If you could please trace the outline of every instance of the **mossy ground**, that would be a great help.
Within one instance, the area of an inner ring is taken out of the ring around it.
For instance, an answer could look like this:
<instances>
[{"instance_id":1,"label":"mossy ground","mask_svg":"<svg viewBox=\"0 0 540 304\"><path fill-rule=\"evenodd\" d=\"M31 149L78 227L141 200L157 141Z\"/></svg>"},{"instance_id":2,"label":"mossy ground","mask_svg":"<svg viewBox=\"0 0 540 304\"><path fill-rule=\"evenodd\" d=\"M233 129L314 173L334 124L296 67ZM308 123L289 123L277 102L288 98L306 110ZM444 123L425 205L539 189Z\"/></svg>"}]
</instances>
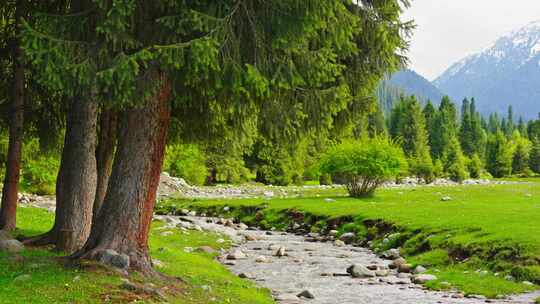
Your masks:
<instances>
[{"instance_id":1,"label":"mossy ground","mask_svg":"<svg viewBox=\"0 0 540 304\"><path fill-rule=\"evenodd\" d=\"M28 248L18 257L4 255L0 256L0 303L31 303L35 304L66 303L151 303L158 302L149 295L137 294L121 289L122 277L112 271L93 265L68 265L64 259L60 259L61 254L52 252L46 249L32 249ZM178 229L169 229L173 233L165 236L160 223L154 223L150 240L151 256L163 263L163 267L157 269L171 278L166 280L156 279L151 280L157 287L168 287L168 303L245 303L262 304L273 303L268 291L257 287L251 283L236 277L214 260L214 255L200 252L185 252L184 247L209 246L216 249L227 247L228 243L218 243L219 235L200 232L192 232L181 234ZM17 234L34 235L47 231L52 225L53 216L44 210L31 208L20 208L19 213ZM129 278L132 282L143 283L147 280L134 275ZM31 275L21 281L21 275Z\"/></svg>"},{"instance_id":2,"label":"mossy ground","mask_svg":"<svg viewBox=\"0 0 540 304\"><path fill-rule=\"evenodd\" d=\"M372 241L374 248L381 251L394 246L401 246L405 255L411 263L428 266L440 279L431 284L431 288L442 288L440 282L447 282L467 293L485 295L489 297L526 291L535 288L525 285L522 281L540 282L540 181L531 179L530 183L502 185L440 187L423 187L379 190L374 198L354 199L341 196L335 190L330 194L312 192L312 197L263 199L217 200L178 200L160 203L161 209L193 208L210 213L219 213L268 228L273 226L281 229L290 227L294 219L310 223L313 231L324 231L332 223L338 223L339 232L355 232L361 237ZM507 274L516 277L515 282L504 279ZM223 214L223 206L230 206L230 212ZM440 199L448 195L452 200L444 202ZM330 202L324 198L333 198Z\"/></svg>"}]
</instances>

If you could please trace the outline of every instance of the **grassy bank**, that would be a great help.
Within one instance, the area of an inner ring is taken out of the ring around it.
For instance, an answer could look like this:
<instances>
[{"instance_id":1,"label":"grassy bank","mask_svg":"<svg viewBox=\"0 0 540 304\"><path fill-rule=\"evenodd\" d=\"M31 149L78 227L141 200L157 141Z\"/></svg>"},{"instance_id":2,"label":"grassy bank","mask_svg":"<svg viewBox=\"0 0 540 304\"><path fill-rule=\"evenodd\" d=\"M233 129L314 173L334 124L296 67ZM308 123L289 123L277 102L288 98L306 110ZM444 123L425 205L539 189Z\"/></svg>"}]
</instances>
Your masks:
<instances>
[{"instance_id":1,"label":"grassy bank","mask_svg":"<svg viewBox=\"0 0 540 304\"><path fill-rule=\"evenodd\" d=\"M443 288L446 281L470 294L481 294L491 297L499 295L520 292L535 288L526 285L521 281L540 282L540 183L527 184L442 187L423 187L403 189L388 189L379 191L376 197L361 200L335 196L329 201L326 196L282 199L204 200L179 200L161 203L162 210L193 208L210 213L239 218L246 222L266 228L274 227L284 229L292 227L293 223L308 223L312 231L325 231L336 228L341 232L349 231L356 232L360 241L370 241L373 248L380 251L400 245L404 254L412 263L427 266L439 277L439 281L432 283L431 288ZM229 213L223 214L223 206L231 207ZM506 276L514 277L515 281L507 280ZM449 197L450 201L442 201L442 197Z\"/></svg>"},{"instance_id":2,"label":"grassy bank","mask_svg":"<svg viewBox=\"0 0 540 304\"><path fill-rule=\"evenodd\" d=\"M124 278L115 272L92 265L77 266L69 265L56 254L44 249L27 249L19 256L0 255L0 303L34 303L38 304L61 303L130 303L136 301L140 303L153 303L158 301L152 295L127 290L121 287ZM237 278L213 259L215 254L196 251L199 246L208 246L217 250L228 246L227 243L218 242L219 235L200 232L181 233L178 229L162 229L162 224L154 222L150 243L152 257L160 261L159 272L181 279L157 280L146 281L136 276L130 276L129 281L141 284L151 283L163 290L169 303L245 303L262 304L273 303L267 291L256 287L251 283ZM51 227L54 216L41 209L25 208L19 211L19 233L30 235L42 233ZM193 252L184 251L186 247L195 248Z\"/></svg>"}]
</instances>

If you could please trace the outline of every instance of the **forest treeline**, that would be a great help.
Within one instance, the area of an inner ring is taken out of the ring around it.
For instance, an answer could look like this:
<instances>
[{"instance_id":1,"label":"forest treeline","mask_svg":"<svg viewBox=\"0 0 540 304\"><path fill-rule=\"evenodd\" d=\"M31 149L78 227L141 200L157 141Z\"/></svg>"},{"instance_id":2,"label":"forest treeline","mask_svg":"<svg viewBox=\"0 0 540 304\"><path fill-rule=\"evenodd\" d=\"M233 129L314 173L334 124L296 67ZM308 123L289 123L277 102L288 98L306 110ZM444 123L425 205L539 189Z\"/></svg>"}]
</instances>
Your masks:
<instances>
[{"instance_id":1,"label":"forest treeline","mask_svg":"<svg viewBox=\"0 0 540 304\"><path fill-rule=\"evenodd\" d=\"M0 7L0 67L1 147L4 178L0 216L0 229L15 230L18 193L21 187L56 195L57 205L54 225L48 233L24 241L34 245L52 245L73 259L99 259L106 250L130 257L128 268L148 275L155 274L148 253L148 237L162 167L199 183L232 182L252 177L265 183L287 184L308 178L307 168L314 168L317 154L334 141L359 136L367 117L376 107L375 89L384 75L401 69L406 63L406 53L413 22L401 22L400 15L409 4L406 0L361 1L339 0L318 1L292 0L275 1L213 0L174 1L110 0L23 1L5 0Z\"/></svg>"}]
</instances>

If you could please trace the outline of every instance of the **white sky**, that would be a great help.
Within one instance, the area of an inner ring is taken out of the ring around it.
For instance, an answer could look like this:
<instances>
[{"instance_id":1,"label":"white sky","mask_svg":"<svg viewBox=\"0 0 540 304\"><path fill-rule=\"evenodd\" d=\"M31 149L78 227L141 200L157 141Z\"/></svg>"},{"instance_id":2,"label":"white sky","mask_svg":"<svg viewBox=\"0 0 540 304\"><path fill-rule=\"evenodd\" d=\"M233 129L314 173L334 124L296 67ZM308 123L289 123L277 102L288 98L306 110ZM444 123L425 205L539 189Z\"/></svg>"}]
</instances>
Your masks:
<instances>
[{"instance_id":1,"label":"white sky","mask_svg":"<svg viewBox=\"0 0 540 304\"><path fill-rule=\"evenodd\" d=\"M451 65L466 56L477 52L492 45L498 38L533 21L540 20L540 0L412 0L412 6L405 12L404 20L414 19L417 26L411 42L411 48L409 54L411 68L425 77L432 81Z\"/></svg>"}]
</instances>

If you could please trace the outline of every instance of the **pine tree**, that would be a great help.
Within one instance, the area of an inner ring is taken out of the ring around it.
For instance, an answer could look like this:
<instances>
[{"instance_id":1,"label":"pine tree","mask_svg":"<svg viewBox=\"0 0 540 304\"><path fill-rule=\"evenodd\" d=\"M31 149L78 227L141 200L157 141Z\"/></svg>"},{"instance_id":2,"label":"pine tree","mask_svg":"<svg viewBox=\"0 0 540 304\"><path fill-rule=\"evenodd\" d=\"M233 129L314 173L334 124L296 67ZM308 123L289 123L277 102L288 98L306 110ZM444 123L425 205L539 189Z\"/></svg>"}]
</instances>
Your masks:
<instances>
[{"instance_id":1,"label":"pine tree","mask_svg":"<svg viewBox=\"0 0 540 304\"><path fill-rule=\"evenodd\" d=\"M507 112L506 127L506 134L508 137L512 136L513 133L515 129L514 116L513 109L512 105L509 105L508 108Z\"/></svg>"},{"instance_id":2,"label":"pine tree","mask_svg":"<svg viewBox=\"0 0 540 304\"><path fill-rule=\"evenodd\" d=\"M540 174L540 139L538 138L534 138L531 144L531 148L529 158L529 166L531 170L535 173Z\"/></svg>"},{"instance_id":3,"label":"pine tree","mask_svg":"<svg viewBox=\"0 0 540 304\"><path fill-rule=\"evenodd\" d=\"M435 158L442 158L444 153L445 153L449 150L453 140L457 137L458 133L457 122L457 112L454 104L450 100L448 96L444 96L442 100L437 115L433 124L432 149Z\"/></svg>"},{"instance_id":4,"label":"pine tree","mask_svg":"<svg viewBox=\"0 0 540 304\"><path fill-rule=\"evenodd\" d=\"M432 146L434 141L433 139L435 135L433 131L434 129L434 124L437 114L437 109L435 108L430 100L428 100L423 110L423 113L425 118L426 124L426 128L428 132L428 141L431 148Z\"/></svg>"},{"instance_id":5,"label":"pine tree","mask_svg":"<svg viewBox=\"0 0 540 304\"><path fill-rule=\"evenodd\" d=\"M475 98L472 98L470 103L471 123L471 139L472 143L471 148L471 155L475 154L482 158L485 156L485 152L487 139L487 135L485 129L485 122L480 114L476 110Z\"/></svg>"},{"instance_id":6,"label":"pine tree","mask_svg":"<svg viewBox=\"0 0 540 304\"><path fill-rule=\"evenodd\" d=\"M462 149L466 156L472 156L476 151L476 144L473 137L474 135L474 122L473 117L474 113L471 110L471 104L467 98L465 98L462 103L461 118L461 122L459 135Z\"/></svg>"},{"instance_id":7,"label":"pine tree","mask_svg":"<svg viewBox=\"0 0 540 304\"><path fill-rule=\"evenodd\" d=\"M527 125L526 125L522 116L520 116L518 123L518 124L517 128L520 133L521 136L525 138L526 138L530 137L528 136Z\"/></svg>"},{"instance_id":8,"label":"pine tree","mask_svg":"<svg viewBox=\"0 0 540 304\"><path fill-rule=\"evenodd\" d=\"M398 136L402 143L404 152L410 158L410 170L412 174L424 179L428 183L432 181L434 177L433 168L433 163L431 158L427 132L426 127L425 117L420 104L414 95L401 102L401 114L398 123L400 127Z\"/></svg>"},{"instance_id":9,"label":"pine tree","mask_svg":"<svg viewBox=\"0 0 540 304\"><path fill-rule=\"evenodd\" d=\"M515 174L525 175L529 175L530 170L529 166L530 158L531 146L531 142L526 138L521 136L516 129L514 137L513 135L514 140L515 150L513 155L512 166L512 173Z\"/></svg>"},{"instance_id":10,"label":"pine tree","mask_svg":"<svg viewBox=\"0 0 540 304\"><path fill-rule=\"evenodd\" d=\"M513 154L512 147L508 143L506 137L503 132L499 130L499 131L494 134L490 136L487 146L486 165L487 169L491 175L498 178L502 177L507 176L512 173L512 160Z\"/></svg>"}]
</instances>

